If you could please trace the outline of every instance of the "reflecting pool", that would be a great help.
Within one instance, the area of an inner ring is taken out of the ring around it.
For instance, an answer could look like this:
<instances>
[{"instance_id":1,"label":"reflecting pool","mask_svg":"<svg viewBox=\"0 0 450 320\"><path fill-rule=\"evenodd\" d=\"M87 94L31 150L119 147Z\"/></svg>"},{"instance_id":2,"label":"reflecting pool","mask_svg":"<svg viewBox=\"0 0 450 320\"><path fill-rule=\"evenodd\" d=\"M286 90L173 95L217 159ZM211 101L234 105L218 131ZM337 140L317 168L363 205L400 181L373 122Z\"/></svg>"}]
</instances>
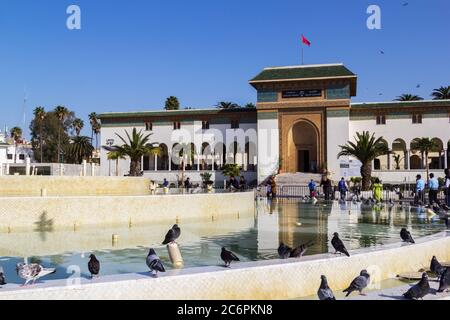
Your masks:
<instances>
[{"instance_id":1,"label":"reflecting pool","mask_svg":"<svg viewBox=\"0 0 450 320\"><path fill-rule=\"evenodd\" d=\"M220 248L224 246L236 253L244 261L276 259L279 241L295 246L312 240L314 244L306 254L334 252L330 247L331 235L337 231L348 249L381 245L400 241L399 232L402 227L407 227L415 238L442 231L446 226L435 216L431 216L420 209L396 206L388 207L361 208L359 203L349 203L342 205L335 202L312 204L296 200L279 200L273 201L257 200L255 212L241 213L237 216L227 218L192 221L178 221L182 231L179 243L186 267L221 265L220 257ZM121 274L148 271L145 260L149 247L154 247L167 269L171 268L167 250L161 243L167 231L175 221L167 223L113 227L90 227L67 230L56 230L45 224L39 225L33 230L0 234L0 265L4 268L8 283L23 283L16 275L15 265L25 259L29 262L38 262L46 267L54 267L58 271L45 279L61 279L78 276L88 277L87 263L89 254L94 253L101 262L101 275ZM112 241L112 234L119 236L117 242Z\"/></svg>"}]
</instances>

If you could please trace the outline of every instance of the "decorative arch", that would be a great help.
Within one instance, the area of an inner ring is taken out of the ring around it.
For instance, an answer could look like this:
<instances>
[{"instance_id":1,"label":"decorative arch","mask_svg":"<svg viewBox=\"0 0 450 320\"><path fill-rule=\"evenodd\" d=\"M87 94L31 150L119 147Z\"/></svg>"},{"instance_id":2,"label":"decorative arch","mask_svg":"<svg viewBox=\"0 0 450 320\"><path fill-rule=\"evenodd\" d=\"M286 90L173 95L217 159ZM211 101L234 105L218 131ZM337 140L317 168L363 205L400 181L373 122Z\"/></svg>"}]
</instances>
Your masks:
<instances>
[{"instance_id":1,"label":"decorative arch","mask_svg":"<svg viewBox=\"0 0 450 320\"><path fill-rule=\"evenodd\" d=\"M320 134L319 130L315 124L307 119L301 118L292 124L288 132L288 154L287 152L289 167L289 171L294 172L318 172L319 167L322 160L321 158L320 141Z\"/></svg>"}]
</instances>

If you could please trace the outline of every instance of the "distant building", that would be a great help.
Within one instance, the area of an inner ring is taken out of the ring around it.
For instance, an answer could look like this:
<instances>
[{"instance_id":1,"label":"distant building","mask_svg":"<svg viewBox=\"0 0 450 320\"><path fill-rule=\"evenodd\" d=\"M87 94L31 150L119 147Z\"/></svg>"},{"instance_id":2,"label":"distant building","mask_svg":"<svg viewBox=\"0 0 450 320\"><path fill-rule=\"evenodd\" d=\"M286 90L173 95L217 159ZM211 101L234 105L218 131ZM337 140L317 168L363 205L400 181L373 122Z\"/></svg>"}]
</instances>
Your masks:
<instances>
[{"instance_id":1,"label":"distant building","mask_svg":"<svg viewBox=\"0 0 450 320\"><path fill-rule=\"evenodd\" d=\"M0 164L7 164L5 163L13 164L15 163L20 164L25 163L27 157L30 157L32 163L34 160L34 156L31 144L27 141L23 140L16 144L12 139L7 137L6 133L0 131Z\"/></svg>"},{"instance_id":2,"label":"distant building","mask_svg":"<svg viewBox=\"0 0 450 320\"><path fill-rule=\"evenodd\" d=\"M327 64L266 68L249 82L257 91L257 109L202 109L171 111L157 111L106 113L99 116L102 123L101 136L101 146L121 143L116 134L123 136L134 128L152 134L150 140L161 146L162 152L159 156L147 156L142 158L141 169L145 175L159 181L165 178L173 180L182 169L195 180L200 180L200 172L211 171L218 181L222 180L220 170L224 163L235 163L241 166L246 177L261 182L271 175L287 173L320 173L326 168L332 171L335 177L359 175L359 163L353 159L336 158L341 146L354 137L357 132L368 131L384 138L391 152L387 155L380 157L373 162L374 175L379 176L385 181L412 181L417 173L424 173L425 156L411 146L415 138L428 137L436 142L436 148L428 155L429 167L441 176L443 168L450 165L450 100L365 103L351 103L351 98L357 95L357 76L342 64ZM101 171L103 175L125 175L129 169L129 160L120 160L117 173L114 162L107 159L107 150L101 149ZM191 145L192 152L181 163L176 159L180 154L180 145Z\"/></svg>"}]
</instances>

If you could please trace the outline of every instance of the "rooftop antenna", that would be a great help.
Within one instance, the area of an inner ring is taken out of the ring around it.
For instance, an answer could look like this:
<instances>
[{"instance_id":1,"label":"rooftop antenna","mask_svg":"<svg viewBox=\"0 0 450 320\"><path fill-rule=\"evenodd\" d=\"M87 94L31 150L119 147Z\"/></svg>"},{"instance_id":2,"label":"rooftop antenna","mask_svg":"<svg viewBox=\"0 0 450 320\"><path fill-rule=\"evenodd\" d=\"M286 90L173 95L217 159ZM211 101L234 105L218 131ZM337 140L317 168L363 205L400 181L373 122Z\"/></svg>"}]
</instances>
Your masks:
<instances>
[{"instance_id":1,"label":"rooftop antenna","mask_svg":"<svg viewBox=\"0 0 450 320\"><path fill-rule=\"evenodd\" d=\"M22 129L23 131L26 127L26 105L28 98L26 87L25 85L24 89L24 93L23 106L23 114L22 125Z\"/></svg>"}]
</instances>

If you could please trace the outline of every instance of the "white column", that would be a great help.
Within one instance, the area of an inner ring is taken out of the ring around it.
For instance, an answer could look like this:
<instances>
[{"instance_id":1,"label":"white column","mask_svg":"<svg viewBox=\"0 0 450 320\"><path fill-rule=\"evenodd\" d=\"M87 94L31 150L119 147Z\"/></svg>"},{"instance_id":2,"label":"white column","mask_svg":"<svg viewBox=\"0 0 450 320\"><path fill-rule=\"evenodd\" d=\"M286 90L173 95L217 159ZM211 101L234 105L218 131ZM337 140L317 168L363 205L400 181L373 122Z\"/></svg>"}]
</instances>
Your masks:
<instances>
[{"instance_id":1,"label":"white column","mask_svg":"<svg viewBox=\"0 0 450 320\"><path fill-rule=\"evenodd\" d=\"M389 153L391 152L387 153L387 170L391 170L391 153Z\"/></svg>"},{"instance_id":2,"label":"white column","mask_svg":"<svg viewBox=\"0 0 450 320\"><path fill-rule=\"evenodd\" d=\"M199 154L196 155L197 161L197 171L200 171L200 165L201 159Z\"/></svg>"},{"instance_id":3,"label":"white column","mask_svg":"<svg viewBox=\"0 0 450 320\"><path fill-rule=\"evenodd\" d=\"M95 163L91 163L91 176L94 177L95 175Z\"/></svg>"},{"instance_id":4,"label":"white column","mask_svg":"<svg viewBox=\"0 0 450 320\"><path fill-rule=\"evenodd\" d=\"M26 176L29 176L30 175L31 165L31 160L29 156L27 156L25 162L26 160L26 167L25 165L26 169L25 169L26 171Z\"/></svg>"},{"instance_id":5,"label":"white column","mask_svg":"<svg viewBox=\"0 0 450 320\"><path fill-rule=\"evenodd\" d=\"M172 152L168 152L169 160L169 172L173 171L172 170Z\"/></svg>"},{"instance_id":6,"label":"white column","mask_svg":"<svg viewBox=\"0 0 450 320\"><path fill-rule=\"evenodd\" d=\"M144 156L141 157L140 166L141 164L140 170L143 171L143 168Z\"/></svg>"},{"instance_id":7,"label":"white column","mask_svg":"<svg viewBox=\"0 0 450 320\"><path fill-rule=\"evenodd\" d=\"M444 168L447 168L448 166L448 150L446 149L444 149Z\"/></svg>"},{"instance_id":8,"label":"white column","mask_svg":"<svg viewBox=\"0 0 450 320\"><path fill-rule=\"evenodd\" d=\"M9 175L10 173L10 164L8 163L6 163L5 175Z\"/></svg>"},{"instance_id":9,"label":"white column","mask_svg":"<svg viewBox=\"0 0 450 320\"><path fill-rule=\"evenodd\" d=\"M406 160L405 158L406 162L405 161L406 168L404 169L409 170L410 168L410 151L408 148L406 151L405 157L406 155Z\"/></svg>"},{"instance_id":10,"label":"white column","mask_svg":"<svg viewBox=\"0 0 450 320\"><path fill-rule=\"evenodd\" d=\"M0 162L0 176L3 176L3 163Z\"/></svg>"},{"instance_id":11,"label":"white column","mask_svg":"<svg viewBox=\"0 0 450 320\"><path fill-rule=\"evenodd\" d=\"M85 160L83 160L82 165L82 175L83 177L87 175L87 161Z\"/></svg>"},{"instance_id":12,"label":"white column","mask_svg":"<svg viewBox=\"0 0 450 320\"><path fill-rule=\"evenodd\" d=\"M62 163L60 163L60 168L59 172L60 176L64 176L64 164Z\"/></svg>"},{"instance_id":13,"label":"white column","mask_svg":"<svg viewBox=\"0 0 450 320\"><path fill-rule=\"evenodd\" d=\"M157 160L158 158L156 154L154 156L154 171L159 171L157 169L157 165L158 161Z\"/></svg>"}]
</instances>

